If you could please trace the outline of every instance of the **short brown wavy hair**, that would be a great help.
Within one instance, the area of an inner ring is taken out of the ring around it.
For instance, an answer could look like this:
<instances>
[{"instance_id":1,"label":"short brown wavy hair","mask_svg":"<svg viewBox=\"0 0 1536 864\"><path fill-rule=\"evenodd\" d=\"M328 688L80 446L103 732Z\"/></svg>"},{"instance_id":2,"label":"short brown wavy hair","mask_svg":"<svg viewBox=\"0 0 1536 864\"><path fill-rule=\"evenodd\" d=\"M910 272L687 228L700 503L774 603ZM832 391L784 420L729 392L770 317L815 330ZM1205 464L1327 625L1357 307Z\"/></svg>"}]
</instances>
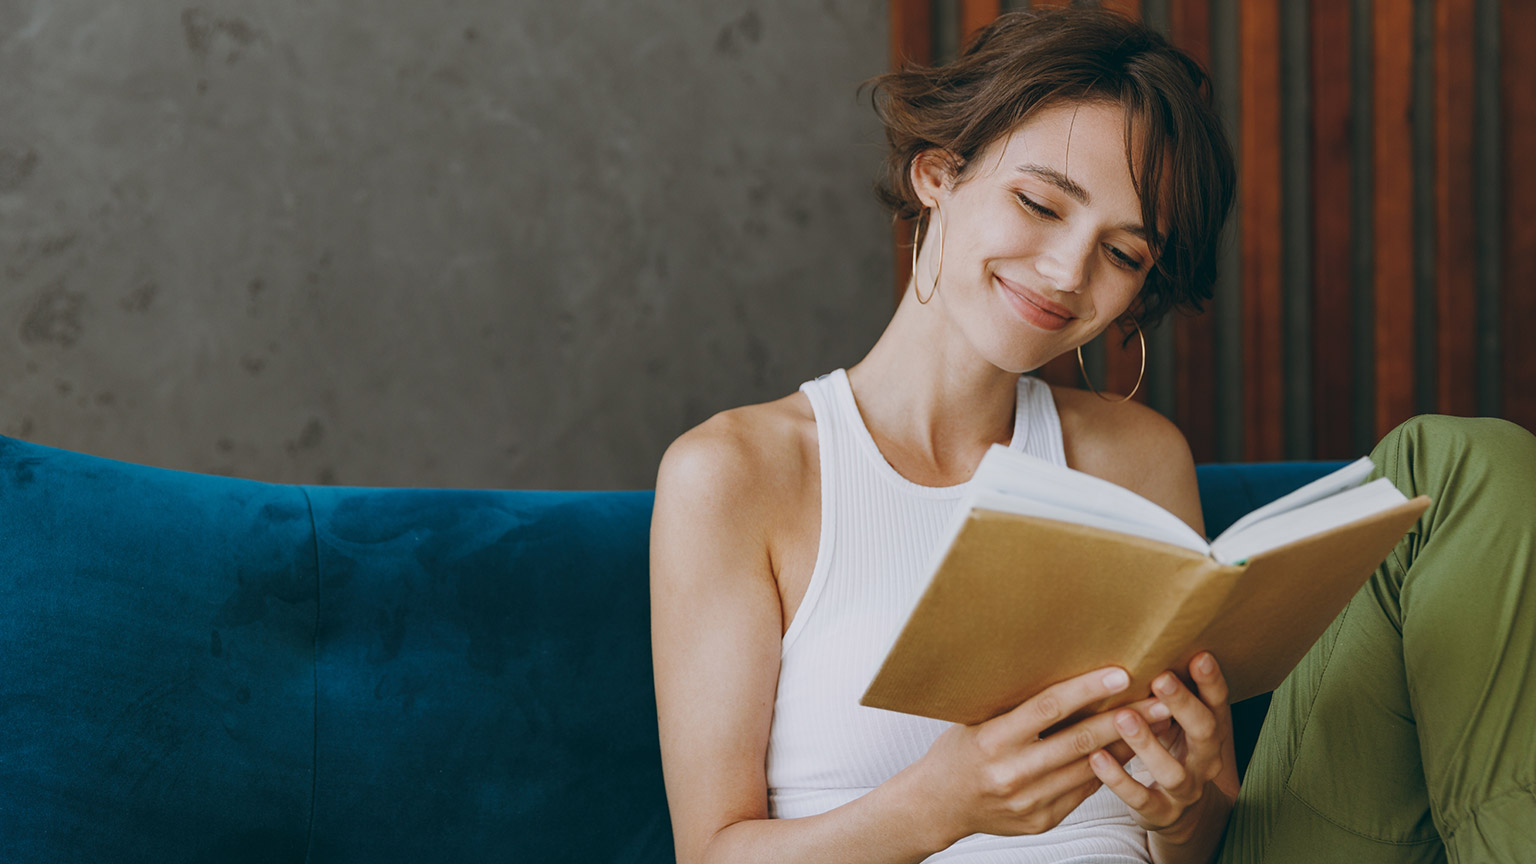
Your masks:
<instances>
[{"instance_id":1,"label":"short brown wavy hair","mask_svg":"<svg viewBox=\"0 0 1536 864\"><path fill-rule=\"evenodd\" d=\"M1157 260L1129 312L1139 324L1154 324L1174 308L1197 313L1212 296L1220 234L1232 204L1236 181L1232 150L1214 107L1210 78L1200 64L1156 32L1117 13L1096 9L1046 9L1004 14L979 32L955 61L936 67L912 65L870 80L874 107L884 125L889 148L876 188L878 198L898 218L913 218L923 209L909 179L912 162L922 152L936 148L949 152L961 179L974 157L1041 109L1066 102L1101 101L1123 106L1126 118L1127 159Z\"/></svg>"}]
</instances>

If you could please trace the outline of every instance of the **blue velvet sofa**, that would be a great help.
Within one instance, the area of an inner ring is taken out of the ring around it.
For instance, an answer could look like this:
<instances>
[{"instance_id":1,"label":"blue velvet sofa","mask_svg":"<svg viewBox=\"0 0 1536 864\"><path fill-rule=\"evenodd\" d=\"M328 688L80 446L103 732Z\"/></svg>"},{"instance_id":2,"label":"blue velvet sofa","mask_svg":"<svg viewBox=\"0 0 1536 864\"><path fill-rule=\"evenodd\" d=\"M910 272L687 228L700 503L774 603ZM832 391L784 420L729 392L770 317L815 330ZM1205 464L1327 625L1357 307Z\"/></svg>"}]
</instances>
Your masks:
<instances>
[{"instance_id":1,"label":"blue velvet sofa","mask_svg":"<svg viewBox=\"0 0 1536 864\"><path fill-rule=\"evenodd\" d=\"M647 566L648 492L467 491L283 486L137 466L0 437L0 862L263 862L663 862L673 857L660 769L648 639ZM1331 467L1320 464L1202 466L1201 491L1211 531ZM1264 706L1239 705L1240 741L1248 748Z\"/></svg>"}]
</instances>

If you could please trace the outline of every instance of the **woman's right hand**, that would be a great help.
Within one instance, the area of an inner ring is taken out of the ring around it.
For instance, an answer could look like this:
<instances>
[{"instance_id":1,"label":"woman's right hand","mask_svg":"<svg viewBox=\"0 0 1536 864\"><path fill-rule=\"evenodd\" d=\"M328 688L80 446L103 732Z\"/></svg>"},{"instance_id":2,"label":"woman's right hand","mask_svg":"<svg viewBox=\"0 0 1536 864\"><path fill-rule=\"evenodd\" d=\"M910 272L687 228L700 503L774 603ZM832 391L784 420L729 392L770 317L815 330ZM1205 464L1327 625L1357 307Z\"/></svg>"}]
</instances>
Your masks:
<instances>
[{"instance_id":1,"label":"woman's right hand","mask_svg":"<svg viewBox=\"0 0 1536 864\"><path fill-rule=\"evenodd\" d=\"M1054 827L1101 786L1087 757L1105 747L1125 762L1131 757L1129 751L1116 746L1121 737L1115 727L1113 712L1097 714L1041 738L1044 733L1087 706L1125 690L1130 681L1124 670L1107 667L1055 684L1005 714L976 725L951 727L936 740L925 755L905 771L925 811L935 817L940 842L945 846L973 833L1006 835L1037 834ZM1127 705L1155 725L1168 719L1168 707L1153 697Z\"/></svg>"}]
</instances>

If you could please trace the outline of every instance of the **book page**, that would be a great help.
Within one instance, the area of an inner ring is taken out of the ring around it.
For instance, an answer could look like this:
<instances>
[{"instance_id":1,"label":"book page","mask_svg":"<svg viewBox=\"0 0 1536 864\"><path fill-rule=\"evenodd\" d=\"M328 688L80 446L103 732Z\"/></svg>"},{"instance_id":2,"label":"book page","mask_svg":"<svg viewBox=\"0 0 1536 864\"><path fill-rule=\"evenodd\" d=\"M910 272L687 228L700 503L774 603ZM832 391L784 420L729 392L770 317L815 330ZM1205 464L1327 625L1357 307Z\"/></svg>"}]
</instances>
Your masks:
<instances>
[{"instance_id":1,"label":"book page","mask_svg":"<svg viewBox=\"0 0 1536 864\"><path fill-rule=\"evenodd\" d=\"M1312 502L1303 507L1278 514L1252 524L1239 531L1228 530L1211 544L1211 554L1223 563L1237 563L1296 540L1355 522L1406 502L1407 498L1387 478L1380 478L1368 484L1337 493L1326 499Z\"/></svg>"},{"instance_id":2,"label":"book page","mask_svg":"<svg viewBox=\"0 0 1536 864\"><path fill-rule=\"evenodd\" d=\"M1301 487L1241 517L1212 542L1213 547L1222 537L1239 533L1258 522L1302 506L1364 483L1374 467L1369 458L1364 457Z\"/></svg>"},{"instance_id":3,"label":"book page","mask_svg":"<svg viewBox=\"0 0 1536 864\"><path fill-rule=\"evenodd\" d=\"M985 455L973 478L973 495L990 493L988 500L996 504L999 498L1029 502L1007 507L988 505L987 509L1037 516L1105 528L1165 542L1204 553L1210 552L1205 539L1181 519L1155 503L1123 487L1085 473L994 444Z\"/></svg>"},{"instance_id":4,"label":"book page","mask_svg":"<svg viewBox=\"0 0 1536 864\"><path fill-rule=\"evenodd\" d=\"M980 489L969 497L966 512L980 510L1041 518L1087 526L1144 538L1181 547L1203 554L1209 554L1208 545L1191 530L1188 536L1169 537L1165 527L1147 524L1120 517L1115 517L1073 506L1067 506Z\"/></svg>"}]
</instances>

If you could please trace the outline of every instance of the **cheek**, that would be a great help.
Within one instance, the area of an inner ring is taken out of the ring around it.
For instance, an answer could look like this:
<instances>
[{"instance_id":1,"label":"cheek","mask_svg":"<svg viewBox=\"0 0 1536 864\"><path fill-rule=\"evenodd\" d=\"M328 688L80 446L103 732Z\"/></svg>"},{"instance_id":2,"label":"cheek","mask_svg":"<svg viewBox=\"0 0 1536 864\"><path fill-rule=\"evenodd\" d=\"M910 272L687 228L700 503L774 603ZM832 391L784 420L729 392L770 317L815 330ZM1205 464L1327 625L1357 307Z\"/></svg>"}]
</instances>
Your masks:
<instances>
[{"instance_id":1,"label":"cheek","mask_svg":"<svg viewBox=\"0 0 1536 864\"><path fill-rule=\"evenodd\" d=\"M1145 283L1144 277L1139 276L1128 278L1117 275L1116 284L1110 295L1113 299L1113 307L1117 317L1130 307L1139 295Z\"/></svg>"},{"instance_id":2,"label":"cheek","mask_svg":"<svg viewBox=\"0 0 1536 864\"><path fill-rule=\"evenodd\" d=\"M961 234L957 229L955 240L964 247L967 256L978 269L990 269L997 260L1028 258L1039 245L1038 228L1007 213L982 215L965 226L964 240L960 240Z\"/></svg>"}]
</instances>

